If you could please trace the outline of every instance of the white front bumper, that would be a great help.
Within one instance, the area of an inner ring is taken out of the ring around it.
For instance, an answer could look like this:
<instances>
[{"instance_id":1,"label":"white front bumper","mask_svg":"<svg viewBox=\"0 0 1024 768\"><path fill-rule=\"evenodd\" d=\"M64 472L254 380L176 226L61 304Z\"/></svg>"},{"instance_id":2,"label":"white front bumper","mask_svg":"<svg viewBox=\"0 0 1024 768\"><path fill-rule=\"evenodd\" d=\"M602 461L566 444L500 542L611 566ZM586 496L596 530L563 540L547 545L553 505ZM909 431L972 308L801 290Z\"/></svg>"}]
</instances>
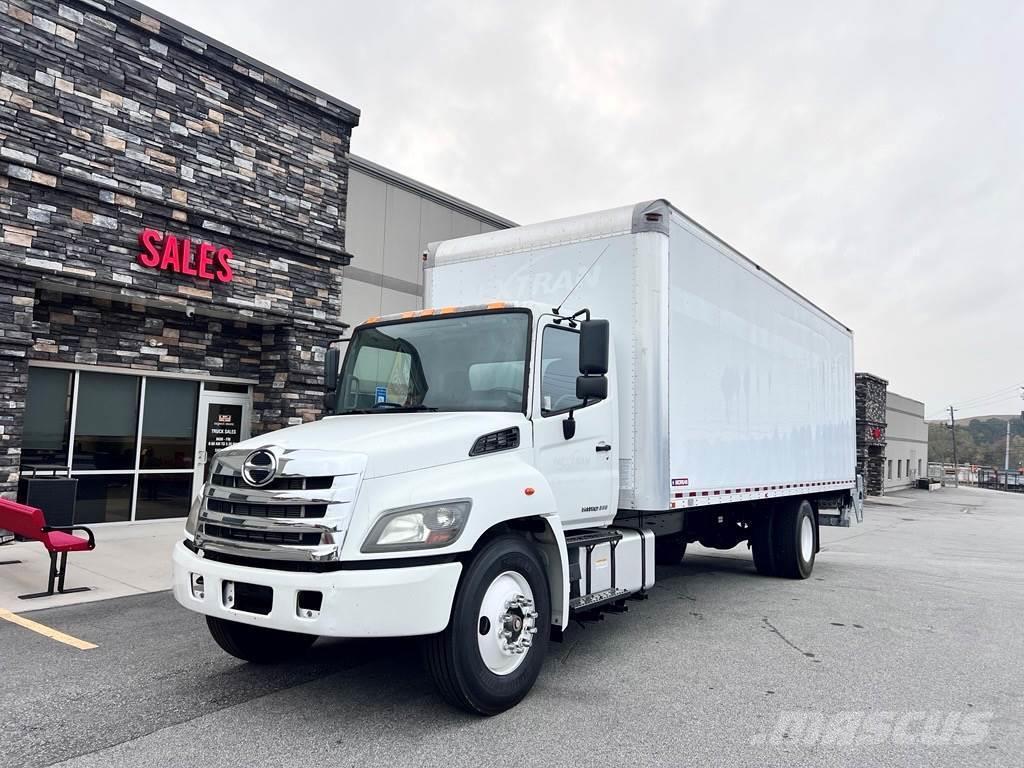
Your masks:
<instances>
[{"instance_id":1,"label":"white front bumper","mask_svg":"<svg viewBox=\"0 0 1024 768\"><path fill-rule=\"evenodd\" d=\"M200 558L179 541L173 552L173 589L176 600L184 607L200 613L242 623L294 632L335 637L386 637L430 634L442 631L447 626L462 566L458 562L388 569L344 570L325 573L294 572L238 566ZM267 586L273 588L273 603L269 615L255 614L224 607L222 583L226 581ZM320 591L324 596L318 617L300 618L297 609L297 593L304 590ZM204 598L192 596L191 574L200 574L204 581Z\"/></svg>"}]
</instances>

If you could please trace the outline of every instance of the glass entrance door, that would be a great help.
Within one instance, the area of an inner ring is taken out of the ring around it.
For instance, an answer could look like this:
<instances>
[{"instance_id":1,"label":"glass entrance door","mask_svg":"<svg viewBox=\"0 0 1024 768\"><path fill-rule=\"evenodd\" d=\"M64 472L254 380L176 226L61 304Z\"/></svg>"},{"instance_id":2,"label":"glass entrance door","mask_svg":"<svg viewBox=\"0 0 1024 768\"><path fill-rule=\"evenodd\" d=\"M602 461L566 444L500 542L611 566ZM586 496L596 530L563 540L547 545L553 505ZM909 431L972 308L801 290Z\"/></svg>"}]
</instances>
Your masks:
<instances>
[{"instance_id":1,"label":"glass entrance door","mask_svg":"<svg viewBox=\"0 0 1024 768\"><path fill-rule=\"evenodd\" d=\"M193 487L193 496L197 497L201 492L203 484L208 480L213 456L219 450L246 439L250 436L250 422L251 400L248 394L220 392L216 391L204 391L200 398L195 463L195 475Z\"/></svg>"}]
</instances>

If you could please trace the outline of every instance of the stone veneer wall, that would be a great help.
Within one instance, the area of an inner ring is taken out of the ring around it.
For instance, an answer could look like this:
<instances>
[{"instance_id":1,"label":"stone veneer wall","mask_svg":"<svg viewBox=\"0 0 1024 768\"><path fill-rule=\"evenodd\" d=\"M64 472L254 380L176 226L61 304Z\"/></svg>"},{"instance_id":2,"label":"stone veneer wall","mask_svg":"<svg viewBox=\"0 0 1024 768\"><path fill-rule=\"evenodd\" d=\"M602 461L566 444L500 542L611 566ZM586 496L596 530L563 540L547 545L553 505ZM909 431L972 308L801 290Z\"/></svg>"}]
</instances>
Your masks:
<instances>
[{"instance_id":1,"label":"stone veneer wall","mask_svg":"<svg viewBox=\"0 0 1024 768\"><path fill-rule=\"evenodd\" d=\"M327 343L340 334L341 272L350 259L344 248L349 140L359 112L133 3L111 0L0 0L0 303L0 390L7 398L0 420L5 455L0 456L0 493L10 494L16 482L28 358L157 370L245 376L259 380L254 403L255 432L316 418L321 408L320 364ZM233 251L234 281L218 284L137 264L139 230L151 228L227 247Z\"/></svg>"},{"instance_id":2,"label":"stone veneer wall","mask_svg":"<svg viewBox=\"0 0 1024 768\"><path fill-rule=\"evenodd\" d=\"M863 476L867 495L880 497L884 492L884 472L886 437L886 403L887 381L871 374L863 373L855 373L855 386L857 439L857 472Z\"/></svg>"}]
</instances>

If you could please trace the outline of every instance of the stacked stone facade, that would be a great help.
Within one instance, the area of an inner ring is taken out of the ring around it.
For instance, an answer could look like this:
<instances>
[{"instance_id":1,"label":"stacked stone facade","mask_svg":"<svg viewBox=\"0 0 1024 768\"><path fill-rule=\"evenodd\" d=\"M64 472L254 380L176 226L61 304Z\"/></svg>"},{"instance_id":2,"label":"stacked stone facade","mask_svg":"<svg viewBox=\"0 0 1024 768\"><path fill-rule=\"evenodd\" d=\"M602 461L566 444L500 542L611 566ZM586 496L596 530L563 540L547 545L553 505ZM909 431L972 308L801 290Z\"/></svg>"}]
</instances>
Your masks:
<instances>
[{"instance_id":1,"label":"stacked stone facade","mask_svg":"<svg viewBox=\"0 0 1024 768\"><path fill-rule=\"evenodd\" d=\"M867 495L880 497L884 492L884 472L886 437L886 409L887 381L869 373L855 373L855 411L857 430L857 461L858 473L863 476Z\"/></svg>"},{"instance_id":2,"label":"stacked stone facade","mask_svg":"<svg viewBox=\"0 0 1024 768\"><path fill-rule=\"evenodd\" d=\"M349 140L359 112L137 4L116 0L0 0L0 317L0 388L7 401L0 420L5 455L0 457L0 492L9 494L17 478L19 439L29 359L253 379L255 433L317 417L321 406L321 363L326 345L340 334L341 272L350 259L344 248ZM140 231L148 228L231 249L233 281L223 283L142 266L138 260Z\"/></svg>"}]
</instances>

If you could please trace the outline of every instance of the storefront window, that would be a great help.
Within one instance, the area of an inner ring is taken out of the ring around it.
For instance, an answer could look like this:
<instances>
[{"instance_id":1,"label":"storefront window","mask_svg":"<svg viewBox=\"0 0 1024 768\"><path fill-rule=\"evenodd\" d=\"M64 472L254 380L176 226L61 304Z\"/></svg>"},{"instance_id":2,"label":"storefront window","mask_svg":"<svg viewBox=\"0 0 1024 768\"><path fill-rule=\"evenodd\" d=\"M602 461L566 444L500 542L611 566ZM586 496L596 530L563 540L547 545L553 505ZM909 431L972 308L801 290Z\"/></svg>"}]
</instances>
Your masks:
<instances>
[{"instance_id":1,"label":"storefront window","mask_svg":"<svg viewBox=\"0 0 1024 768\"><path fill-rule=\"evenodd\" d=\"M83 524L185 517L191 506L195 484L202 482L201 466L207 472L211 463L196 464L197 447L210 457L218 450L248 437L249 385L195 381L159 376L146 376L30 367L22 453L23 468L47 465L65 467L71 461L70 475L78 480L75 522Z\"/></svg>"},{"instance_id":2,"label":"storefront window","mask_svg":"<svg viewBox=\"0 0 1024 768\"><path fill-rule=\"evenodd\" d=\"M31 368L29 374L22 447L22 461L24 465L66 465L68 460L72 383L72 372L47 368Z\"/></svg>"},{"instance_id":3,"label":"storefront window","mask_svg":"<svg viewBox=\"0 0 1024 768\"><path fill-rule=\"evenodd\" d=\"M77 414L74 439L73 470L132 470L135 465L139 391L140 379L132 376L98 373L82 372L79 377Z\"/></svg>"},{"instance_id":4,"label":"storefront window","mask_svg":"<svg viewBox=\"0 0 1024 768\"><path fill-rule=\"evenodd\" d=\"M175 517L185 517L188 513L191 502L192 474L172 473L174 474L140 474L139 479L138 495L136 507L136 520L142 520Z\"/></svg>"},{"instance_id":5,"label":"storefront window","mask_svg":"<svg viewBox=\"0 0 1024 768\"><path fill-rule=\"evenodd\" d=\"M134 474L121 474L119 475L86 475L78 476L78 493L75 514L76 523L87 524L94 523L127 521L131 519L131 508Z\"/></svg>"},{"instance_id":6,"label":"storefront window","mask_svg":"<svg viewBox=\"0 0 1024 768\"><path fill-rule=\"evenodd\" d=\"M194 465L196 413L198 393L198 382L159 378L148 378L146 382L145 401L142 430L142 443L139 468L143 470L152 469L191 469Z\"/></svg>"}]
</instances>

